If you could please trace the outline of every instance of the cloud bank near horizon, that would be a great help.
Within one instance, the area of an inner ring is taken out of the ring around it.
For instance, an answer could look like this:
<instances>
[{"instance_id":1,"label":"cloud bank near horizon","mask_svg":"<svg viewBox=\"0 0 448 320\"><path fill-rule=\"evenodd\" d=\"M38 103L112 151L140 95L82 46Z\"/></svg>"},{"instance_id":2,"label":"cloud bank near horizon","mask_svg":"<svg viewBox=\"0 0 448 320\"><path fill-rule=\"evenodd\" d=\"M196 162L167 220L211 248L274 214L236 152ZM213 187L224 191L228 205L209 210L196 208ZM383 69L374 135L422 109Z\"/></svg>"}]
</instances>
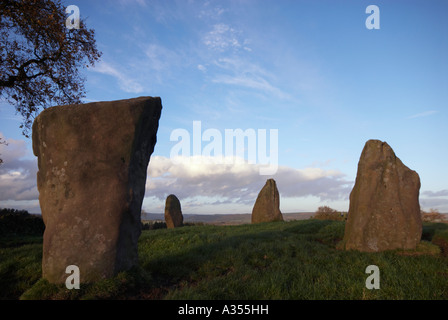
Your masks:
<instances>
[{"instance_id":1,"label":"cloud bank near horizon","mask_svg":"<svg viewBox=\"0 0 448 320\"><path fill-rule=\"evenodd\" d=\"M6 138L0 131L0 137L7 142L7 145L0 145L0 156L4 162L0 167L0 201L13 200L17 201L32 200L38 199L39 194L38 193L36 181L37 165L37 159L32 159L28 158L29 154L25 141Z\"/></svg>"},{"instance_id":2,"label":"cloud bank near horizon","mask_svg":"<svg viewBox=\"0 0 448 320\"><path fill-rule=\"evenodd\" d=\"M243 159L233 158L226 161L212 157L195 156L191 157L180 157L174 160L160 156L153 156L148 169L148 178L146 188L148 194L162 201L170 194L175 194L181 198L193 198L198 196L212 198L219 197L225 203L252 204L268 178L276 179L279 191L282 197L301 197L314 196L324 200L336 200L347 199L354 181L347 180L345 174L336 170L324 170L320 168L311 168L297 169L279 165L277 172L271 176L259 175L261 164L250 164Z\"/></svg>"},{"instance_id":3,"label":"cloud bank near horizon","mask_svg":"<svg viewBox=\"0 0 448 320\"><path fill-rule=\"evenodd\" d=\"M187 157L179 157L175 159L156 155L151 157L146 187L146 198L155 198L163 202L170 193L176 194L179 198L188 199L198 207L203 203L217 205L227 204L252 205L267 178L274 178L277 182L281 197L301 197L314 196L324 200L330 200L347 199L352 185L352 181L347 180L344 174L336 170L325 170L318 168L297 169L279 165L277 172L272 176L264 176L259 174L261 165L257 164L249 164L246 160L239 158L220 158L199 156ZM8 146L0 145L0 153L5 162L0 168L0 202L14 202L37 200L39 196L36 185L37 161L28 149L25 141L5 138L0 132L2 138L8 141Z\"/></svg>"},{"instance_id":4,"label":"cloud bank near horizon","mask_svg":"<svg viewBox=\"0 0 448 320\"><path fill-rule=\"evenodd\" d=\"M222 212L221 208L228 206L238 207L245 211L250 210L257 196L267 179L272 178L276 180L280 195L283 200L313 198L329 204L343 201L348 203L349 195L354 183L342 172L338 170L327 170L317 167L310 167L299 169L286 166L279 166L277 172L271 176L259 175L261 164L249 164L246 160L239 158L232 158L226 159L201 156L170 158L153 154L149 164L144 205L148 203L162 205L169 194L174 194L184 201L182 206L189 210L195 210L205 206L213 211ZM24 140L16 140L7 138L0 131L0 137L7 141L9 145L0 145L0 156L5 161L0 167L0 207L13 207L23 209L29 208L35 212L39 194L36 186L37 160L32 154ZM423 208L436 208L443 212L448 211L448 190L434 191L425 190L421 192L420 202ZM286 211L297 210L287 206ZM283 203L292 203L285 200Z\"/></svg>"}]
</instances>

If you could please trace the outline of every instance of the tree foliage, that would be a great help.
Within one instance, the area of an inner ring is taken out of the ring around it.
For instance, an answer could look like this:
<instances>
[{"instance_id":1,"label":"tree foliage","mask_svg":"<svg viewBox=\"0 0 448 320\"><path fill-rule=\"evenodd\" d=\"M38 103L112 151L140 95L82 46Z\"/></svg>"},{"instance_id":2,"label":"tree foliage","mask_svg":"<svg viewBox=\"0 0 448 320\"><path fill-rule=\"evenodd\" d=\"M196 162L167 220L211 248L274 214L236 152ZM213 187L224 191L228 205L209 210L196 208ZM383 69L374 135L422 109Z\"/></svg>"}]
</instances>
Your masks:
<instances>
[{"instance_id":1,"label":"tree foliage","mask_svg":"<svg viewBox=\"0 0 448 320\"><path fill-rule=\"evenodd\" d=\"M445 221L446 217L442 214L436 209L431 208L429 211L427 211L421 210L422 221L425 222L441 222Z\"/></svg>"},{"instance_id":2,"label":"tree foliage","mask_svg":"<svg viewBox=\"0 0 448 320\"><path fill-rule=\"evenodd\" d=\"M342 221L346 220L347 216L348 215L331 208L331 207L326 206L320 206L316 211L314 217L314 219L323 220L333 220Z\"/></svg>"},{"instance_id":3,"label":"tree foliage","mask_svg":"<svg viewBox=\"0 0 448 320\"><path fill-rule=\"evenodd\" d=\"M81 99L85 96L84 78L80 75L80 69L94 64L101 56L101 52L97 50L94 34L94 30L87 28L83 19L80 19L80 29L67 29L66 24L67 15L60 0L1 0L0 5L0 96L7 100L23 118L23 122L21 126L23 133L27 137L33 121L40 109L55 105L81 103Z\"/></svg>"},{"instance_id":4,"label":"tree foliage","mask_svg":"<svg viewBox=\"0 0 448 320\"><path fill-rule=\"evenodd\" d=\"M1 137L0 138L0 145L4 144L2 145L8 145L6 141ZM0 165L3 164L3 161L0 157ZM1 157L1 153L0 155Z\"/></svg>"},{"instance_id":5,"label":"tree foliage","mask_svg":"<svg viewBox=\"0 0 448 320\"><path fill-rule=\"evenodd\" d=\"M24 210L11 209L7 208L2 208L4 209L0 209L0 237L4 236L19 235L42 235L44 231L45 227L44 223L41 216L37 215L31 215L28 211Z\"/></svg>"}]
</instances>

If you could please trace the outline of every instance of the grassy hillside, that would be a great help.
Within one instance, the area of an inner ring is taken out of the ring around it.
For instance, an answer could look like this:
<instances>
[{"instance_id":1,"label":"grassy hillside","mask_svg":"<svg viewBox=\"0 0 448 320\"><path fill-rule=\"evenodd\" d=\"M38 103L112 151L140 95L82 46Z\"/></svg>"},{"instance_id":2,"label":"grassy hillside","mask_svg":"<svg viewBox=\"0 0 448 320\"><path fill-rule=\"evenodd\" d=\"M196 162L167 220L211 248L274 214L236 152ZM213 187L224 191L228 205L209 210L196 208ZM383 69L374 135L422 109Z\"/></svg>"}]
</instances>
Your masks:
<instances>
[{"instance_id":1,"label":"grassy hillside","mask_svg":"<svg viewBox=\"0 0 448 320\"><path fill-rule=\"evenodd\" d=\"M226 226L201 225L170 229L147 230L143 232L139 242L140 269L121 273L114 278L87 285L81 285L81 290L68 290L63 286L51 285L40 278L41 269L40 264L42 245L31 238L32 243L18 246L11 245L0 248L0 272L1 298L21 299L424 299L448 299L448 258L440 253L440 248L428 241L423 241L416 251L403 251L375 253L346 252L337 248L344 232L344 221L303 220L252 225ZM364 271L368 265L377 265L380 270L380 290L366 290L365 282L368 275ZM439 230L448 229L446 224L426 224L424 238L429 241Z\"/></svg>"}]
</instances>

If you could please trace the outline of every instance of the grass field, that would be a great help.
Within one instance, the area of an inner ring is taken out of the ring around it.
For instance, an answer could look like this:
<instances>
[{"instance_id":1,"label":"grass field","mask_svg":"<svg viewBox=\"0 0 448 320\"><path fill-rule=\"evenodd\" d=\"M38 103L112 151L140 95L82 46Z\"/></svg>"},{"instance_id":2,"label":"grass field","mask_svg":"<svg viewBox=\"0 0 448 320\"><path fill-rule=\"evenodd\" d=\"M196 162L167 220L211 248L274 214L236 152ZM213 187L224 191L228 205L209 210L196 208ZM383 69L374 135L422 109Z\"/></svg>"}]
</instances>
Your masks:
<instances>
[{"instance_id":1,"label":"grass field","mask_svg":"<svg viewBox=\"0 0 448 320\"><path fill-rule=\"evenodd\" d=\"M137 269L121 273L114 278L100 281L94 284L81 284L81 290L69 290L62 286L51 285L41 278L42 237L35 237L2 239L0 249L0 299L238 299L325 299L422 299L448 299L448 258L440 253L440 248L429 241L439 230L448 229L447 224L425 224L423 240L416 251L399 251L376 253L364 253L339 250L344 231L344 221L301 220L250 225L226 226L201 225L170 229L144 230L139 241L139 251L140 265ZM365 268L370 265L377 265L380 271L380 289L367 290Z\"/></svg>"}]
</instances>

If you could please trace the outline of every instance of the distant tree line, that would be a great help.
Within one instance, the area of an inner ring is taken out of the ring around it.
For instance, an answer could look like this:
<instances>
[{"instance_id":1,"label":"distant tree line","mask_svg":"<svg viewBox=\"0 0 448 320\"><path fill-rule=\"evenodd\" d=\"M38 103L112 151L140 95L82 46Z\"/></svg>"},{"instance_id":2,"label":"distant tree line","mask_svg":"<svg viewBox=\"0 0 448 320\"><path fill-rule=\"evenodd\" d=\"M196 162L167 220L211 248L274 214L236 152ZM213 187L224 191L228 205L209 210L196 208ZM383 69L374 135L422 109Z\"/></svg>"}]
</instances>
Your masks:
<instances>
[{"instance_id":1,"label":"distant tree line","mask_svg":"<svg viewBox=\"0 0 448 320\"><path fill-rule=\"evenodd\" d=\"M166 223L163 221L142 221L142 230L150 230L163 229L167 228Z\"/></svg>"},{"instance_id":2,"label":"distant tree line","mask_svg":"<svg viewBox=\"0 0 448 320\"><path fill-rule=\"evenodd\" d=\"M0 210L0 236L32 235L43 235L44 229L45 231L45 226L41 217L42 216L29 214L29 212L25 210L21 210L5 208Z\"/></svg>"},{"instance_id":3,"label":"distant tree line","mask_svg":"<svg viewBox=\"0 0 448 320\"><path fill-rule=\"evenodd\" d=\"M341 212L334 209L328 206L320 206L316 211L312 218L320 220L329 220L346 221L348 216L348 212ZM442 214L436 209L431 208L427 211L421 210L421 216L423 222L445 222L448 220L446 215Z\"/></svg>"},{"instance_id":4,"label":"distant tree line","mask_svg":"<svg viewBox=\"0 0 448 320\"><path fill-rule=\"evenodd\" d=\"M147 230L166 229L167 227L166 222L164 221L157 221L145 220L143 221L142 222L142 230ZM201 222L186 222L188 223L183 223L182 227L183 226L201 226L205 224Z\"/></svg>"}]
</instances>

